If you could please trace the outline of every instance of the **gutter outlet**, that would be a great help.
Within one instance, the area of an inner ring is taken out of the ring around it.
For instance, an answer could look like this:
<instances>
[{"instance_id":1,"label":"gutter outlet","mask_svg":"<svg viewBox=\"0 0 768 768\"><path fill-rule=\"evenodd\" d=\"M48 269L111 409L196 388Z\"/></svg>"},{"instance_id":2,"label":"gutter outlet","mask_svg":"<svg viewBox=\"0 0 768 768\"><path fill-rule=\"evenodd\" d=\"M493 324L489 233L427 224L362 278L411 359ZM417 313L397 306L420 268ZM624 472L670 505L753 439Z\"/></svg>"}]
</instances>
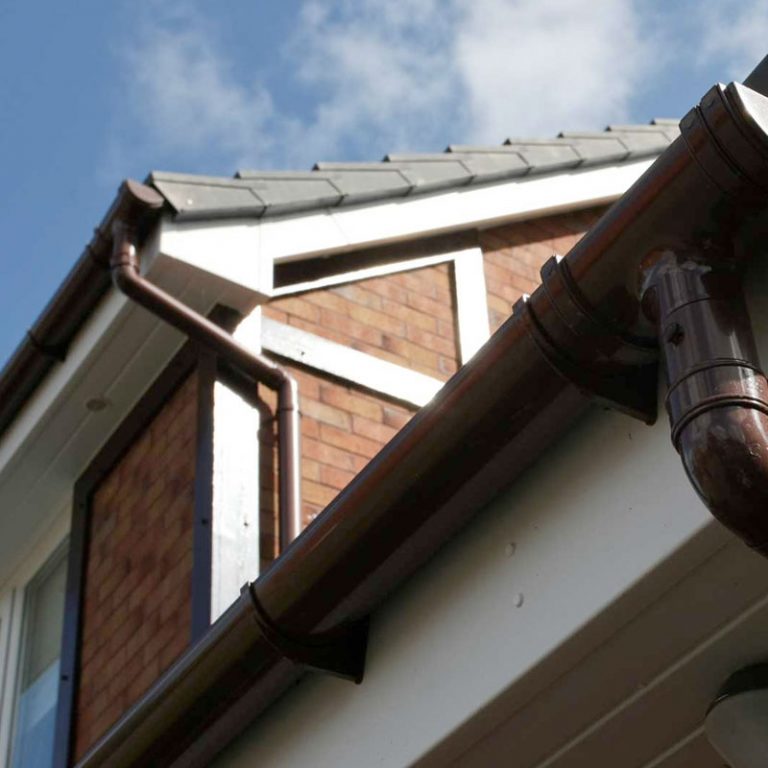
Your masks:
<instances>
[{"instance_id":1,"label":"gutter outlet","mask_svg":"<svg viewBox=\"0 0 768 768\"><path fill-rule=\"evenodd\" d=\"M741 283L741 271L730 249L704 244L692 250L663 251L647 275L647 309L656 319L668 386L666 405L671 425L672 439L693 487L712 514L748 545L768 557L768 382L761 371Z\"/></svg>"},{"instance_id":2,"label":"gutter outlet","mask_svg":"<svg viewBox=\"0 0 768 768\"><path fill-rule=\"evenodd\" d=\"M641 299L645 316L658 327L660 355L665 366L668 389L666 404L674 443L694 489L712 514L749 546L768 557L768 384L760 366L742 286L745 259L736 252L734 241L754 215L764 214L768 200L768 100L748 88L733 84L712 89L681 123L682 135L695 159L713 186L721 191L721 200L708 220L703 219L683 238L669 239L648 255L641 267Z\"/></svg>"}]
</instances>

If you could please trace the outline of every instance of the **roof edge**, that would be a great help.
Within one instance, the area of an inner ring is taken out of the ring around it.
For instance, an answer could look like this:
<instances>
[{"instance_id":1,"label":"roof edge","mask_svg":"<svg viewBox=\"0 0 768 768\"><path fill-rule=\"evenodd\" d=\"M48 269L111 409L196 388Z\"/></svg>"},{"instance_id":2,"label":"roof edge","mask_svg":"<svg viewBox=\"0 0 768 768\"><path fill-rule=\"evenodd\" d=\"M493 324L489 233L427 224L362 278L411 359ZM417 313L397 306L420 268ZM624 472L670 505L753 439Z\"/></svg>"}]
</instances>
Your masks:
<instances>
[{"instance_id":1,"label":"roof edge","mask_svg":"<svg viewBox=\"0 0 768 768\"><path fill-rule=\"evenodd\" d=\"M63 362L72 341L110 286L108 263L112 222L131 208L140 207L143 212L139 224L141 236L146 234L160 214L165 201L159 194L130 181L123 181L114 199L79 258L10 357L0 372L0 438L13 422L18 414L56 363Z\"/></svg>"}]
</instances>

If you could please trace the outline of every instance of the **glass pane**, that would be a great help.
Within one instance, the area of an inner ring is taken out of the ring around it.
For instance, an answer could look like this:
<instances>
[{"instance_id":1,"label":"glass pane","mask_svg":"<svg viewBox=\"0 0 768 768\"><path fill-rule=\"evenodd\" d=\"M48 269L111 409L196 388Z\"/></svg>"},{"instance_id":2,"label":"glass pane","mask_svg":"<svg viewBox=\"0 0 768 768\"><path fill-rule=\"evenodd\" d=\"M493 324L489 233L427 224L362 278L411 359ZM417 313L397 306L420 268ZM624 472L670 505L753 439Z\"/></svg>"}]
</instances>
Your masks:
<instances>
[{"instance_id":1,"label":"glass pane","mask_svg":"<svg viewBox=\"0 0 768 768\"><path fill-rule=\"evenodd\" d=\"M12 763L13 768L46 768L52 764L54 730L59 676L59 657L63 622L66 579L66 557L60 553L49 562L28 586L26 591L23 629L20 680L15 716L15 732Z\"/></svg>"}]
</instances>

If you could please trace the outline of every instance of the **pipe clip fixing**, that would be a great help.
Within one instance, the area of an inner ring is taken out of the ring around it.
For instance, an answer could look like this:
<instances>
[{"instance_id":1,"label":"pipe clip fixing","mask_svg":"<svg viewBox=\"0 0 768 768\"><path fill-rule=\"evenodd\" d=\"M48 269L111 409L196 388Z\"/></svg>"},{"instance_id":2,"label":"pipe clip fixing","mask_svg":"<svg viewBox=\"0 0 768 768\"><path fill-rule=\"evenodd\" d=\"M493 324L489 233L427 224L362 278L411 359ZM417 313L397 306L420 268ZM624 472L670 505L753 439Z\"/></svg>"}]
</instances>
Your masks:
<instances>
[{"instance_id":1,"label":"pipe clip fixing","mask_svg":"<svg viewBox=\"0 0 768 768\"><path fill-rule=\"evenodd\" d=\"M564 259L553 255L541 269L542 284L531 297L525 296L514 305L513 313L523 313L527 332L542 355L556 372L591 398L611 408L621 411L650 424L655 421L657 410L657 348L622 334L602 320L583 297Z\"/></svg>"},{"instance_id":2,"label":"pipe clip fixing","mask_svg":"<svg viewBox=\"0 0 768 768\"><path fill-rule=\"evenodd\" d=\"M324 672L359 684L363 679L367 646L369 622L367 618L329 631L301 638L294 637L282 630L269 616L260 602L253 583L248 583L241 589L248 592L254 609L254 618L265 641L281 656L295 663L316 671Z\"/></svg>"}]
</instances>

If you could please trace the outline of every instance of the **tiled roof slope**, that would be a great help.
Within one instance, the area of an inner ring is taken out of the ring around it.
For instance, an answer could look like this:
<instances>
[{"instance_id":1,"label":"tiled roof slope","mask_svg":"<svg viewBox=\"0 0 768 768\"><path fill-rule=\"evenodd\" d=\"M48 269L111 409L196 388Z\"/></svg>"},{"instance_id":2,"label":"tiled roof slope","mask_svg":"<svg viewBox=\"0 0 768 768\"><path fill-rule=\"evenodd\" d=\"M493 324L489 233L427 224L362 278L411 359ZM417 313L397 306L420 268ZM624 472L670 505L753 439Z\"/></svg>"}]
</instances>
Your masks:
<instances>
[{"instance_id":1,"label":"tiled roof slope","mask_svg":"<svg viewBox=\"0 0 768 768\"><path fill-rule=\"evenodd\" d=\"M679 133L676 120L656 119L647 125L611 125L603 132L563 132L556 138L541 140L509 139L501 146L475 146L451 145L441 154L390 154L382 162L362 163L319 163L310 171L263 171L241 170L232 178L157 172L152 173L149 180L165 197L180 218L247 217L272 217L322 208L351 205L498 181L527 175L542 174L590 166L610 165L659 155Z\"/></svg>"}]
</instances>

